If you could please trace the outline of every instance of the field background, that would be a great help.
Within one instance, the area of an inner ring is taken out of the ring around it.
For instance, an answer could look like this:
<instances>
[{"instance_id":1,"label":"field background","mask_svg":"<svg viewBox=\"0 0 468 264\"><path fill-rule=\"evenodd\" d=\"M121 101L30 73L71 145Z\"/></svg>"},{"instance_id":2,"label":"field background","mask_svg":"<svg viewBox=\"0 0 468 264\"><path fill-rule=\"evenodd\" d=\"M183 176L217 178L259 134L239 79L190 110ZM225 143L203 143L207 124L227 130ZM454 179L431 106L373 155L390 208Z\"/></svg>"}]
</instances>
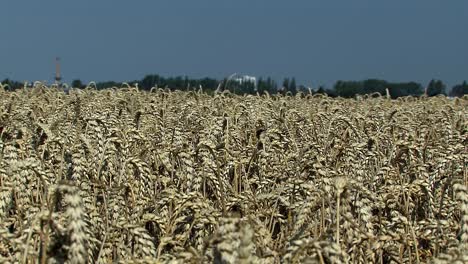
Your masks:
<instances>
[{"instance_id":1,"label":"field background","mask_svg":"<svg viewBox=\"0 0 468 264\"><path fill-rule=\"evenodd\" d=\"M445 97L404 97L393 100L380 96L363 96L353 99L330 98L320 95L275 96L237 96L227 92L211 96L198 92L171 92L160 89L144 93L134 88L98 90L71 90L69 94L40 85L32 89L21 89L10 93L0 88L0 260L21 263L112 263L202 263L425 263L462 263L468 261L467 125L468 101L464 98L449 99Z\"/></svg>"}]
</instances>

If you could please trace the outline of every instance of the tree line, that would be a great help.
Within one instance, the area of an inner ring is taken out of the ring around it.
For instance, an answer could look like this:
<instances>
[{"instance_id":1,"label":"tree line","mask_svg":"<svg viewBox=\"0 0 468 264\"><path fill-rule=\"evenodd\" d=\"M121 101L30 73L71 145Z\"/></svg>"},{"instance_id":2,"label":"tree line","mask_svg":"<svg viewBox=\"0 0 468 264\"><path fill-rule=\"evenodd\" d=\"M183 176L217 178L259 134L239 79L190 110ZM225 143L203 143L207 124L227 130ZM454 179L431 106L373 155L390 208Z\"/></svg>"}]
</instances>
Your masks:
<instances>
[{"instance_id":1,"label":"tree line","mask_svg":"<svg viewBox=\"0 0 468 264\"><path fill-rule=\"evenodd\" d=\"M155 87L186 91L202 89L209 93L227 90L236 94L263 94L267 92L271 94L278 93L295 95L298 92L308 93L311 89L303 85L297 85L294 77L290 78L284 78L280 85L272 77L260 77L254 82L239 82L234 79L226 78L220 80L212 78L190 78L186 76L166 77L156 74L150 74L139 80L134 80L126 82L117 82L113 81L99 82L95 83L96 89L102 89L116 87L122 87L126 83L131 85L138 84L139 89L148 91ZM387 88L392 98L407 96L419 96L425 94L429 96L444 95L460 97L468 93L468 85L466 81L456 85L447 93L447 86L440 80L433 79L425 86L416 82L389 82L384 80L374 79L369 79L361 81L346 81L338 80L330 89L322 86L312 91L315 93L321 93L333 97L340 97L351 98L360 95L378 93L385 95ZM7 79L0 82L11 90L22 88L24 87L24 83ZM85 88L86 86L81 80L76 79L71 82L71 87L76 88Z\"/></svg>"}]
</instances>

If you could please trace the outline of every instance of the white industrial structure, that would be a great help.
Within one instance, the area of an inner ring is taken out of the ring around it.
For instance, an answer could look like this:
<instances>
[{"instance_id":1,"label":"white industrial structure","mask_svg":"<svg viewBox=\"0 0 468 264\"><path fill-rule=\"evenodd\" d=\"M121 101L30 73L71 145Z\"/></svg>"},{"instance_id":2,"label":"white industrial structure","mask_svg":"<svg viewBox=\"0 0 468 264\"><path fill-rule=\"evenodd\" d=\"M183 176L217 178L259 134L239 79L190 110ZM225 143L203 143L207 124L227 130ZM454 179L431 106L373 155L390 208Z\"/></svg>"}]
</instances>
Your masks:
<instances>
[{"instance_id":1,"label":"white industrial structure","mask_svg":"<svg viewBox=\"0 0 468 264\"><path fill-rule=\"evenodd\" d=\"M255 90L257 90L257 81L256 77L252 76L245 75L241 76L237 76L233 78L232 77L232 81L234 81L242 85L242 84L246 83L250 83L254 84Z\"/></svg>"}]
</instances>

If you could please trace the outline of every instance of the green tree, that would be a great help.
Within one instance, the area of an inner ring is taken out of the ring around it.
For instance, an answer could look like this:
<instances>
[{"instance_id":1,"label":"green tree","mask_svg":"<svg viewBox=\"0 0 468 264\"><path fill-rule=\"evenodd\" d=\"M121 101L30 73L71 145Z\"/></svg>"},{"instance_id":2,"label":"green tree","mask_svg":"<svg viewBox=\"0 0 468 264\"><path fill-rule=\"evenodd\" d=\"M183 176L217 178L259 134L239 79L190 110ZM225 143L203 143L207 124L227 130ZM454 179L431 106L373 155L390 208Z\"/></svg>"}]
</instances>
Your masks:
<instances>
[{"instance_id":1,"label":"green tree","mask_svg":"<svg viewBox=\"0 0 468 264\"><path fill-rule=\"evenodd\" d=\"M98 90L114 87L116 87L120 88L122 85L122 83L113 81L103 81L105 82L100 82L96 83L96 86Z\"/></svg>"},{"instance_id":2,"label":"green tree","mask_svg":"<svg viewBox=\"0 0 468 264\"><path fill-rule=\"evenodd\" d=\"M423 94L423 87L421 84L414 82L408 82L404 83L388 83L388 87L390 92L391 97L394 98L406 96L419 96Z\"/></svg>"},{"instance_id":3,"label":"green tree","mask_svg":"<svg viewBox=\"0 0 468 264\"><path fill-rule=\"evenodd\" d=\"M283 92L285 93L290 90L289 89L290 82L289 78L284 78L281 89L282 91Z\"/></svg>"},{"instance_id":4,"label":"green tree","mask_svg":"<svg viewBox=\"0 0 468 264\"><path fill-rule=\"evenodd\" d=\"M276 93L278 88L277 85L277 83L270 77L268 77L266 81L267 87L269 93Z\"/></svg>"},{"instance_id":5,"label":"green tree","mask_svg":"<svg viewBox=\"0 0 468 264\"><path fill-rule=\"evenodd\" d=\"M297 93L297 87L295 78L293 77L290 82L289 85L289 89L287 91L291 92L293 95Z\"/></svg>"},{"instance_id":6,"label":"green tree","mask_svg":"<svg viewBox=\"0 0 468 264\"><path fill-rule=\"evenodd\" d=\"M363 92L363 82L353 81L337 81L334 86L334 90L337 96L348 98L354 97L355 95L364 93Z\"/></svg>"},{"instance_id":7,"label":"green tree","mask_svg":"<svg viewBox=\"0 0 468 264\"><path fill-rule=\"evenodd\" d=\"M338 96L349 98L356 96L358 94L367 94L375 92L378 92L385 95L385 88L389 88L392 98L411 95L416 96L421 95L423 91L422 86L418 83L414 82L400 83L390 83L383 80L371 79L361 81L339 81L335 83L334 88L334 93Z\"/></svg>"},{"instance_id":8,"label":"green tree","mask_svg":"<svg viewBox=\"0 0 468 264\"><path fill-rule=\"evenodd\" d=\"M22 88L25 85L17 81L11 80L7 78L0 82L4 85L8 85L8 90L14 90Z\"/></svg>"},{"instance_id":9,"label":"green tree","mask_svg":"<svg viewBox=\"0 0 468 264\"><path fill-rule=\"evenodd\" d=\"M321 85L315 93L322 94L326 94L326 90L324 86Z\"/></svg>"},{"instance_id":10,"label":"green tree","mask_svg":"<svg viewBox=\"0 0 468 264\"><path fill-rule=\"evenodd\" d=\"M80 79L77 79L73 80L71 84L72 88L77 88L81 89L85 87Z\"/></svg>"},{"instance_id":11,"label":"green tree","mask_svg":"<svg viewBox=\"0 0 468 264\"><path fill-rule=\"evenodd\" d=\"M465 81L461 84L455 85L452 89L450 93L451 96L460 97L466 94L468 94L468 85L466 81Z\"/></svg>"},{"instance_id":12,"label":"green tree","mask_svg":"<svg viewBox=\"0 0 468 264\"><path fill-rule=\"evenodd\" d=\"M383 80L373 79L368 79L363 82L362 93L363 94L369 94L377 92L383 95L385 94L385 88L386 88L388 84L387 82Z\"/></svg>"},{"instance_id":13,"label":"green tree","mask_svg":"<svg viewBox=\"0 0 468 264\"><path fill-rule=\"evenodd\" d=\"M184 80L184 85L183 90L189 90L190 86L190 83L187 75L186 77L185 75Z\"/></svg>"},{"instance_id":14,"label":"green tree","mask_svg":"<svg viewBox=\"0 0 468 264\"><path fill-rule=\"evenodd\" d=\"M445 84L443 84L443 82L439 80L436 80L432 79L429 83L427 89L427 96L435 96L441 94L445 94Z\"/></svg>"},{"instance_id":15,"label":"green tree","mask_svg":"<svg viewBox=\"0 0 468 264\"><path fill-rule=\"evenodd\" d=\"M160 76L156 74L157 75L146 75L143 79L139 81L140 87L143 90L149 90L153 87L157 85L160 79Z\"/></svg>"}]
</instances>

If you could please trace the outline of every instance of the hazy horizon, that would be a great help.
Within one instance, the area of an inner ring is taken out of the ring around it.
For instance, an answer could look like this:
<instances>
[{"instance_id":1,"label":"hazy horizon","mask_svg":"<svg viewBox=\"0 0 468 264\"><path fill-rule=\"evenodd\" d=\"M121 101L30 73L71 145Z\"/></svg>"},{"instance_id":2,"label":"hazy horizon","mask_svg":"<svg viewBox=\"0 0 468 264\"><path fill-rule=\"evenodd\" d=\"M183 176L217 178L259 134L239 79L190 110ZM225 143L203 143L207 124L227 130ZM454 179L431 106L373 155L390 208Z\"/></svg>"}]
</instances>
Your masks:
<instances>
[{"instance_id":1,"label":"hazy horizon","mask_svg":"<svg viewBox=\"0 0 468 264\"><path fill-rule=\"evenodd\" d=\"M296 77L297 83L314 87L323 84L329 87L337 80L357 80L376 78L391 81L416 81L425 85L433 78L443 80L449 87L468 79L468 38L464 16L468 10L468 1L398 1L387 2L366 0L348 1L296 1L292 3L281 1L248 1L224 2L211 0L192 2L175 1L158 3L154 1L93 1L67 2L55 1L22 1L8 2L0 19L0 34L4 37L0 44L0 80L6 78L22 81L44 80L52 82L55 70L54 59L60 57L64 83L80 78L83 82L96 81L128 81L142 78L147 74L159 74L165 76L187 75L194 78L211 77L220 79L234 73L256 76L270 76L277 80L287 77Z\"/></svg>"}]
</instances>

